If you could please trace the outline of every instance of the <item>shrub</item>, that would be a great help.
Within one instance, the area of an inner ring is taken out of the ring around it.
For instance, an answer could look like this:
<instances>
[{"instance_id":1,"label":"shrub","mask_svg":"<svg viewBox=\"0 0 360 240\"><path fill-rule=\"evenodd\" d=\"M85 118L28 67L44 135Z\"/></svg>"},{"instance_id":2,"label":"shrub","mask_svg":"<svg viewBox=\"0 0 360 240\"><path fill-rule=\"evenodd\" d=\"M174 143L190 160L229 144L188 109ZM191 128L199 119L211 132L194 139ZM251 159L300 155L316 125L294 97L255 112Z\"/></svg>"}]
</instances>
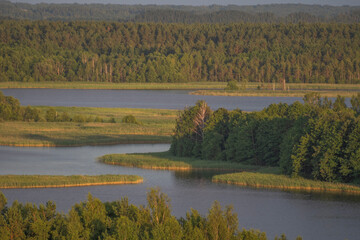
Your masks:
<instances>
[{"instance_id":1,"label":"shrub","mask_svg":"<svg viewBox=\"0 0 360 240\"><path fill-rule=\"evenodd\" d=\"M240 88L238 86L236 81L229 81L227 84L226 88L224 89L227 90L239 90Z\"/></svg>"},{"instance_id":2,"label":"shrub","mask_svg":"<svg viewBox=\"0 0 360 240\"><path fill-rule=\"evenodd\" d=\"M139 123L133 115L127 115L122 118L122 123L128 123L139 124Z\"/></svg>"}]
</instances>

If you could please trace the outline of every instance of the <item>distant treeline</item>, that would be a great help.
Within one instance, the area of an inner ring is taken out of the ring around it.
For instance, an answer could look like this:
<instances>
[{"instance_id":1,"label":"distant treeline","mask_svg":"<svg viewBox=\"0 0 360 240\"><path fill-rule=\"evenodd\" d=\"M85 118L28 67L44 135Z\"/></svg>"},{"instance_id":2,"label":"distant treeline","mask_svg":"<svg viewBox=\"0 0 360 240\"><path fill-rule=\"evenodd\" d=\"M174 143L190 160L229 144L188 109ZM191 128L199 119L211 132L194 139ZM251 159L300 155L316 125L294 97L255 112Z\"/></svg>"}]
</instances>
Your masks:
<instances>
[{"instance_id":1,"label":"distant treeline","mask_svg":"<svg viewBox=\"0 0 360 240\"><path fill-rule=\"evenodd\" d=\"M2 20L0 24L0 81L71 81L94 82L183 82L216 81L257 82L261 85L267 86L274 82L317 83L360 83L360 24L336 24L332 23L296 24L265 24L261 23L225 24L171 24L98 22L22 21Z\"/></svg>"},{"instance_id":2,"label":"distant treeline","mask_svg":"<svg viewBox=\"0 0 360 240\"><path fill-rule=\"evenodd\" d=\"M103 203L98 199L89 194L86 202L75 204L67 215L57 212L55 203L50 201L43 205L37 206L30 203L22 204L15 201L10 208L6 206L7 201L4 195L0 192L0 233L1 239L66 239L113 240L117 239L142 240L152 239L193 240L211 240L215 239L230 240L267 240L266 233L253 230L239 229L237 216L233 211L232 207L221 208L219 202L215 202L209 211L206 217L202 216L194 209L187 213L186 217L177 219L171 214L170 199L164 194L155 189L151 189L147 196L147 206L138 207L129 203L127 197L117 201ZM285 234L282 236L276 240L286 240Z\"/></svg>"},{"instance_id":3,"label":"distant treeline","mask_svg":"<svg viewBox=\"0 0 360 240\"><path fill-rule=\"evenodd\" d=\"M130 5L108 4L50 4L44 3L38 4L18 3L14 3L4 0L0 0L0 18L9 19L50 20L64 20L68 21L77 20L95 20L118 21L152 22L173 23L223 23L246 22L278 23L317 22L334 22L351 23L360 22L360 7L354 6L344 6L340 7L315 5L295 4L279 4L248 6L238 6L234 5L224 6L215 5L198 7L194 6L154 5Z\"/></svg>"},{"instance_id":4,"label":"distant treeline","mask_svg":"<svg viewBox=\"0 0 360 240\"><path fill-rule=\"evenodd\" d=\"M231 161L263 166L280 166L285 174L330 182L353 182L360 183L360 93L351 99L352 107L346 107L345 98L338 96L334 102L320 96L316 92L304 96L304 104L297 102L290 105L284 104L273 104L259 112L245 113L239 110L228 111L222 107L213 113L204 101L200 101L194 106L184 110L177 120L171 148L173 154L179 156L189 156L211 160Z\"/></svg>"}]
</instances>

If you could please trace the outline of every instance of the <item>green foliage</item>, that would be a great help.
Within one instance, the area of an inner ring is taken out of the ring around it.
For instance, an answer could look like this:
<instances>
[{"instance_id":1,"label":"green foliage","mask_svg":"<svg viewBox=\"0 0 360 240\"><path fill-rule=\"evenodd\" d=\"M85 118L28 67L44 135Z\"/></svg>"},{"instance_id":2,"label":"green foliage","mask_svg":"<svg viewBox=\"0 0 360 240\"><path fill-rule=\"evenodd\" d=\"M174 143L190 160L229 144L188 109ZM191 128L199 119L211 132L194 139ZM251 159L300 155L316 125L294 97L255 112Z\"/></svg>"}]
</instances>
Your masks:
<instances>
[{"instance_id":1,"label":"green foliage","mask_svg":"<svg viewBox=\"0 0 360 240\"><path fill-rule=\"evenodd\" d=\"M58 115L57 110L56 112L55 108L48 108L50 109L46 111L46 113L45 118L47 122L53 122L57 121Z\"/></svg>"},{"instance_id":2,"label":"green foliage","mask_svg":"<svg viewBox=\"0 0 360 240\"><path fill-rule=\"evenodd\" d=\"M205 101L198 101L195 106L186 109L181 113L179 117L176 121L176 126L174 131L173 140L170 149L175 155L184 156L192 156L193 154L197 156L201 156L201 148L195 148L201 144L204 138L206 124L212 113L212 112Z\"/></svg>"},{"instance_id":3,"label":"green foliage","mask_svg":"<svg viewBox=\"0 0 360 240\"><path fill-rule=\"evenodd\" d=\"M228 17L235 13L231 11L221 17L231 22L226 24L174 24L150 23L78 21L46 21L4 20L0 22L0 63L0 81L21 82L72 82L76 81L84 83L167 83L190 82L237 82L244 85L248 82L255 82L264 88L270 88L281 83L340 83L359 84L360 64L358 60L360 35L359 24L322 23L302 24L276 24L271 20L272 24L252 23L234 23L234 18ZM218 18L216 14L211 19Z\"/></svg>"},{"instance_id":4,"label":"green foliage","mask_svg":"<svg viewBox=\"0 0 360 240\"><path fill-rule=\"evenodd\" d=\"M24 109L24 113L23 120L26 121L34 121L36 122L40 120L40 111L38 109L28 106Z\"/></svg>"},{"instance_id":5,"label":"green foliage","mask_svg":"<svg viewBox=\"0 0 360 240\"><path fill-rule=\"evenodd\" d=\"M238 86L236 81L229 81L227 84L226 88L224 89L226 90L235 91L240 89Z\"/></svg>"},{"instance_id":6,"label":"green foliage","mask_svg":"<svg viewBox=\"0 0 360 240\"><path fill-rule=\"evenodd\" d=\"M131 115L127 115L122 118L122 123L128 123L137 124L141 124L136 120L135 116Z\"/></svg>"},{"instance_id":7,"label":"green foliage","mask_svg":"<svg viewBox=\"0 0 360 240\"><path fill-rule=\"evenodd\" d=\"M359 145L360 139L357 112L347 107L344 98L339 95L333 104L328 98L321 98L318 93L310 93L305 95L303 104L296 102L289 106L285 104L272 104L260 112L242 113L237 110L229 112L221 108L209 115L203 123L202 137L197 138L196 131L193 124L196 113L192 112L195 107L190 108L182 113L176 123L175 133L172 144L172 153L177 156L191 156L195 158L202 158L208 160L220 160L253 165L281 167L284 174L332 182L359 182ZM200 150L201 154L193 150Z\"/></svg>"},{"instance_id":8,"label":"green foliage","mask_svg":"<svg viewBox=\"0 0 360 240\"><path fill-rule=\"evenodd\" d=\"M0 90L0 119L5 120L20 120L23 118L22 113L22 109L18 100L10 96L4 96L2 92Z\"/></svg>"},{"instance_id":9,"label":"green foliage","mask_svg":"<svg viewBox=\"0 0 360 240\"><path fill-rule=\"evenodd\" d=\"M170 205L170 200L166 194L162 193L157 189L150 189L147 195L147 207L130 205L126 198L115 202L103 203L89 193L87 201L74 205L67 215L56 212L56 205L50 201L45 205L36 206L28 203L23 205L15 201L12 206L4 209L0 214L0 233L2 239L68 239L72 240L79 239L129 239L133 240L142 239L154 239L199 240L222 239L226 240L239 239L251 239L266 240L266 234L252 230L239 230L237 216L233 211L232 207L228 206L223 210L219 203L215 202L209 211L206 217L201 216L195 209L186 214L186 218L177 219L171 214Z\"/></svg>"},{"instance_id":10,"label":"green foliage","mask_svg":"<svg viewBox=\"0 0 360 240\"><path fill-rule=\"evenodd\" d=\"M358 95L354 95L351 99L351 101L352 109L358 114L360 114L360 93L356 94Z\"/></svg>"}]
</instances>

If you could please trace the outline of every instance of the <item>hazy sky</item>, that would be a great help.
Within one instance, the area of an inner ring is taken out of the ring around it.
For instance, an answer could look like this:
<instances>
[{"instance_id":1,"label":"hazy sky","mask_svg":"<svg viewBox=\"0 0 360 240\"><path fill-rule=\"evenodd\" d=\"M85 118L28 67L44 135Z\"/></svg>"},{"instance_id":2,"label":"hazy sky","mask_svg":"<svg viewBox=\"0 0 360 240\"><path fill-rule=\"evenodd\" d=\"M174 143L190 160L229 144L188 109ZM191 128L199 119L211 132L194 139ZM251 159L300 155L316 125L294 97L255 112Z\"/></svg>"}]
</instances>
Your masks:
<instances>
[{"instance_id":1,"label":"hazy sky","mask_svg":"<svg viewBox=\"0 0 360 240\"><path fill-rule=\"evenodd\" d=\"M261 4L284 3L298 3L307 4L330 5L338 6L345 5L353 5L360 6L360 0L298 0L10 0L13 2L39 3L41 2L52 3L102 3L125 4L130 4L128 5L137 4L153 4L162 5L166 4L173 5L197 5L195 6L204 5L213 5L211 4L226 5L232 4L241 5L254 5Z\"/></svg>"}]
</instances>

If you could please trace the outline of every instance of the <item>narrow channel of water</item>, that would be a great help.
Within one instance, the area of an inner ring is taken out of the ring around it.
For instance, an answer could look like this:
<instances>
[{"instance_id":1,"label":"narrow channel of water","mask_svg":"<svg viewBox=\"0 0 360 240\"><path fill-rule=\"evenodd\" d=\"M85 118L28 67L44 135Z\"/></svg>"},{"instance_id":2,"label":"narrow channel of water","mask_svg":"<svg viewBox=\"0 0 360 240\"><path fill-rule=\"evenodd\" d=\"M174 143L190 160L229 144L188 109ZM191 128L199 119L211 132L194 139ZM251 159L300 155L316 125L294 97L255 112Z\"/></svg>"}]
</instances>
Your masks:
<instances>
[{"instance_id":1,"label":"narrow channel of water","mask_svg":"<svg viewBox=\"0 0 360 240\"><path fill-rule=\"evenodd\" d=\"M0 146L0 174L87 174L91 175L100 174L134 174L143 176L145 180L143 184L135 185L119 185L84 187L36 189L14 189L2 190L10 204L15 200L22 202L45 203L48 199L56 202L59 211L68 212L71 206L80 201L85 201L89 192L103 201L115 201L127 196L130 202L137 205L146 204L146 193L150 187L158 187L172 199L173 215L182 216L192 208L199 210L201 214L206 215L213 202L218 199L222 206L233 205L235 211L238 215L240 227L259 229L266 232L270 239L284 232L290 239L295 239L299 234L306 239L357 239L359 234L360 218L360 202L358 198L344 198L338 195L317 195L305 193L291 193L272 190L262 190L222 184L211 183L210 179L214 172L201 172L197 171L189 172L158 171L107 165L97 162L96 158L104 154L141 152L164 151L170 148L168 144L135 144L130 145L96 146L53 148L25 148Z\"/></svg>"},{"instance_id":2,"label":"narrow channel of water","mask_svg":"<svg viewBox=\"0 0 360 240\"><path fill-rule=\"evenodd\" d=\"M193 106L197 100L205 100L212 109L217 109L221 107L231 110L238 108L244 111L259 111L271 104L281 102L290 104L296 101L302 101L302 98L296 97L240 97L218 96L208 96L188 95L189 90L90 90L68 89L1 89L5 95L12 96L20 100L21 104L25 106L29 105L62 106L95 107L126 108L144 108L167 109L184 109L185 106Z\"/></svg>"}]
</instances>

